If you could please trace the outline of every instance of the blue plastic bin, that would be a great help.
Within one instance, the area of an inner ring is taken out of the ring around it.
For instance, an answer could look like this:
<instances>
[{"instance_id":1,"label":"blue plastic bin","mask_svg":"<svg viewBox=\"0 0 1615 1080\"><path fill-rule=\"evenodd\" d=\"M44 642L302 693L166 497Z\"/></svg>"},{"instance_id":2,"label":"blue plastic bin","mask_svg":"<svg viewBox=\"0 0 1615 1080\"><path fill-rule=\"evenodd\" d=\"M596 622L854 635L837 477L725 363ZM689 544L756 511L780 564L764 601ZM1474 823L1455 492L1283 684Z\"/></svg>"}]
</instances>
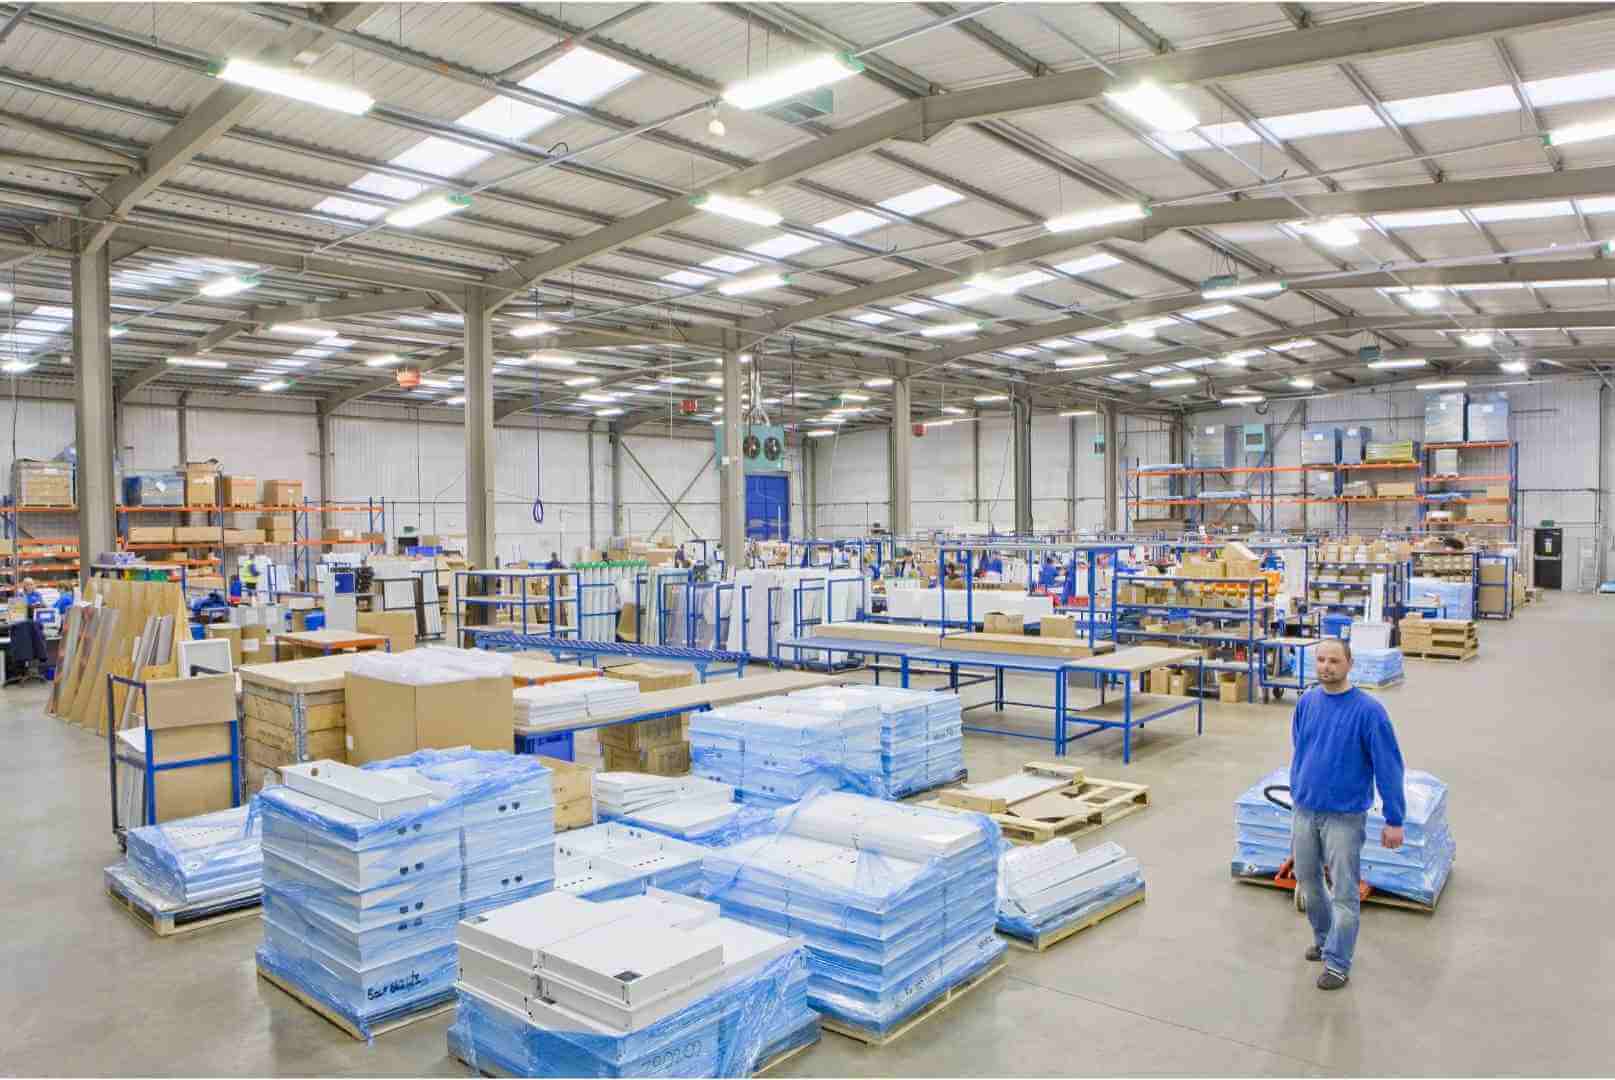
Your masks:
<instances>
[{"instance_id":1,"label":"blue plastic bin","mask_svg":"<svg viewBox=\"0 0 1615 1080\"><path fill-rule=\"evenodd\" d=\"M573 733L569 731L545 734L515 734L514 739L514 753L519 754L531 754L545 756L566 761L574 761L574 748Z\"/></svg>"}]
</instances>

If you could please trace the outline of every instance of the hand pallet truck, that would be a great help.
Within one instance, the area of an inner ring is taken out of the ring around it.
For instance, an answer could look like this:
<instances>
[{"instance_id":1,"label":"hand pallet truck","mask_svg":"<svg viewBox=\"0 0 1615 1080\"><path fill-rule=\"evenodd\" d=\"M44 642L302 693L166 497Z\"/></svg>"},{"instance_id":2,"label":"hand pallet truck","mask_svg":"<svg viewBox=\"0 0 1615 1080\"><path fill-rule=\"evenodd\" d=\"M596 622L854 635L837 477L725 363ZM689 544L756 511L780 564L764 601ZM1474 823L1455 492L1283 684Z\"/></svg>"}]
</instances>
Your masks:
<instances>
[{"instance_id":1,"label":"hand pallet truck","mask_svg":"<svg viewBox=\"0 0 1615 1080\"><path fill-rule=\"evenodd\" d=\"M1293 893L1295 910L1306 911L1304 896L1293 873L1293 856L1283 862L1274 877L1272 883L1276 887L1289 890ZM1293 804L1283 801L1274 794L1278 792L1291 792L1289 785L1269 785L1263 788L1263 796L1274 805L1293 813ZM1365 881L1358 881L1359 901L1366 901L1374 892L1374 888ZM1326 882L1332 889L1333 885L1326 866L1324 872Z\"/></svg>"}]
</instances>

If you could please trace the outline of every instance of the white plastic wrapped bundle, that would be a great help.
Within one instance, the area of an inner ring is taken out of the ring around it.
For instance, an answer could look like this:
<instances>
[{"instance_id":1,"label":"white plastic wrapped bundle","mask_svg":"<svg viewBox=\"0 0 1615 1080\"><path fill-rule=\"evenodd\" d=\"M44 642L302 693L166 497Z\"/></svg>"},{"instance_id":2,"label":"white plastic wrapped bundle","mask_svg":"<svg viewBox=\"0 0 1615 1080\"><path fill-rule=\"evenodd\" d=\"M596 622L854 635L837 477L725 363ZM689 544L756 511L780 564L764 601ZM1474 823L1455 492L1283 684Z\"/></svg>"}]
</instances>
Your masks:
<instances>
[{"instance_id":1,"label":"white plastic wrapped bundle","mask_svg":"<svg viewBox=\"0 0 1615 1080\"><path fill-rule=\"evenodd\" d=\"M1128 857L1120 845L1110 842L1079 853L1070 840L1055 840L1042 844L1010 848L1001 858L998 885L998 930L1029 941L1072 925L1121 900L1144 891L1145 885L1138 859Z\"/></svg>"},{"instance_id":2,"label":"white plastic wrapped bundle","mask_svg":"<svg viewBox=\"0 0 1615 1080\"><path fill-rule=\"evenodd\" d=\"M634 895L652 887L692 896L700 889L703 848L657 833L616 822L607 822L561 834L557 841L557 889L592 899Z\"/></svg>"},{"instance_id":3,"label":"white plastic wrapped bundle","mask_svg":"<svg viewBox=\"0 0 1615 1080\"><path fill-rule=\"evenodd\" d=\"M143 882L173 904L213 903L250 897L260 892L262 876L261 824L248 806L244 806L127 831L128 868Z\"/></svg>"},{"instance_id":4,"label":"white plastic wrapped bundle","mask_svg":"<svg viewBox=\"0 0 1615 1080\"><path fill-rule=\"evenodd\" d=\"M965 774L963 758L962 704L956 693L866 685L838 687L818 687L792 693L791 699L867 701L880 710L883 795L897 799L958 780Z\"/></svg>"},{"instance_id":5,"label":"white plastic wrapped bundle","mask_svg":"<svg viewBox=\"0 0 1615 1080\"><path fill-rule=\"evenodd\" d=\"M1403 654L1399 648L1382 649L1353 649L1353 665L1348 678L1352 685L1370 688L1389 685L1401 679L1404 673ZM1309 682L1316 681L1316 649L1306 649L1301 651L1303 656L1303 680Z\"/></svg>"},{"instance_id":6,"label":"white plastic wrapped bundle","mask_svg":"<svg viewBox=\"0 0 1615 1080\"><path fill-rule=\"evenodd\" d=\"M1469 620L1474 618L1474 585L1467 581L1450 581L1436 578L1413 577L1408 580L1408 591L1409 603L1416 606L1423 606L1433 601L1441 605L1443 618L1459 620Z\"/></svg>"},{"instance_id":7,"label":"white plastic wrapped bundle","mask_svg":"<svg viewBox=\"0 0 1615 1080\"><path fill-rule=\"evenodd\" d=\"M513 661L509 655L490 651L436 646L426 646L401 653L374 651L360 653L348 673L395 683L418 685L446 683L493 677L511 678L513 671Z\"/></svg>"},{"instance_id":8,"label":"white plastic wrapped bundle","mask_svg":"<svg viewBox=\"0 0 1615 1080\"><path fill-rule=\"evenodd\" d=\"M877 709L857 703L832 704L778 697L693 714L690 724L692 771L698 775L736 787L744 798L777 805L797 800L813 790L847 788L883 794L880 755L880 717Z\"/></svg>"},{"instance_id":9,"label":"white plastic wrapped bundle","mask_svg":"<svg viewBox=\"0 0 1615 1080\"><path fill-rule=\"evenodd\" d=\"M505 753L462 749L428 750L355 769L333 762L308 763L283 786L270 787L253 800L263 822L264 942L258 951L259 966L340 1014L365 1033L378 1022L448 996L455 976L454 925L460 918L549 890L554 877L553 799L549 772L535 759Z\"/></svg>"},{"instance_id":10,"label":"white plastic wrapped bundle","mask_svg":"<svg viewBox=\"0 0 1615 1080\"><path fill-rule=\"evenodd\" d=\"M776 832L708 853L704 863L706 893L729 915L765 929L805 938L809 949L809 1002L820 1012L875 1032L886 1032L956 984L992 965L1005 949L995 936L997 862L1004 843L986 816L932 811L846 793L819 794L776 814Z\"/></svg>"},{"instance_id":11,"label":"white plastic wrapped bundle","mask_svg":"<svg viewBox=\"0 0 1615 1080\"><path fill-rule=\"evenodd\" d=\"M1455 857L1456 846L1446 818L1446 785L1428 772L1406 770L1404 788L1406 804L1403 846L1392 852L1379 842L1385 822L1378 794L1367 815L1362 863L1362 876L1373 888L1431 905L1443 887ZM1274 804L1262 794L1268 786L1289 784L1288 768L1273 771L1244 792L1236 802L1236 845L1232 868L1235 876L1272 876L1290 853L1293 812ZM1287 792L1278 795L1288 801Z\"/></svg>"}]
</instances>

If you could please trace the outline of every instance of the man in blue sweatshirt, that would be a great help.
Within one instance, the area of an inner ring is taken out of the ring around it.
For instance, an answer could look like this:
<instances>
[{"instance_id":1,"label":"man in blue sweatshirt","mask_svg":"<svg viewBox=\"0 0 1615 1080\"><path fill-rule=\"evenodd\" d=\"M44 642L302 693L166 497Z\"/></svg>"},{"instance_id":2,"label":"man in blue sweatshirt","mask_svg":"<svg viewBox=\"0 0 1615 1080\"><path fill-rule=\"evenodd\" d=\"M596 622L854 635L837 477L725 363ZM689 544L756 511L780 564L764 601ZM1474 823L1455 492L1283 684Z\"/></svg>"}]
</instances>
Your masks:
<instances>
[{"instance_id":1,"label":"man in blue sweatshirt","mask_svg":"<svg viewBox=\"0 0 1615 1080\"><path fill-rule=\"evenodd\" d=\"M1387 711L1377 699L1348 683L1352 660L1349 644L1329 637L1313 648L1319 684L1298 700L1292 720L1293 757L1290 772L1293 804L1292 860L1316 943L1306 951L1306 959L1326 964L1315 985L1329 991L1346 985L1358 932L1360 907L1359 880L1367 814L1378 786L1385 823L1380 843L1391 851L1403 845L1405 804L1403 760Z\"/></svg>"}]
</instances>

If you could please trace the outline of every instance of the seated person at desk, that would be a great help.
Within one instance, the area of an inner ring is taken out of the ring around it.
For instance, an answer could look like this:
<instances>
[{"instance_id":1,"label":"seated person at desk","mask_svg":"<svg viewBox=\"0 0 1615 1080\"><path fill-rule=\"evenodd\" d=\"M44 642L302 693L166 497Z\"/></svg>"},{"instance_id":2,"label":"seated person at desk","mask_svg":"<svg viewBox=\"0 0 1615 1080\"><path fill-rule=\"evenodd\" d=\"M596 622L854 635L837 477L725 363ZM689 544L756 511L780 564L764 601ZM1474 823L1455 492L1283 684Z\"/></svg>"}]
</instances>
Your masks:
<instances>
[{"instance_id":1,"label":"seated person at desk","mask_svg":"<svg viewBox=\"0 0 1615 1080\"><path fill-rule=\"evenodd\" d=\"M949 589L962 589L965 584L962 578L959 564L949 562L944 569L945 579L942 587Z\"/></svg>"},{"instance_id":2,"label":"seated person at desk","mask_svg":"<svg viewBox=\"0 0 1615 1080\"><path fill-rule=\"evenodd\" d=\"M565 568L565 564L560 558L557 552L552 551L549 559L546 563L544 568L548 570L556 570Z\"/></svg>"}]
</instances>

